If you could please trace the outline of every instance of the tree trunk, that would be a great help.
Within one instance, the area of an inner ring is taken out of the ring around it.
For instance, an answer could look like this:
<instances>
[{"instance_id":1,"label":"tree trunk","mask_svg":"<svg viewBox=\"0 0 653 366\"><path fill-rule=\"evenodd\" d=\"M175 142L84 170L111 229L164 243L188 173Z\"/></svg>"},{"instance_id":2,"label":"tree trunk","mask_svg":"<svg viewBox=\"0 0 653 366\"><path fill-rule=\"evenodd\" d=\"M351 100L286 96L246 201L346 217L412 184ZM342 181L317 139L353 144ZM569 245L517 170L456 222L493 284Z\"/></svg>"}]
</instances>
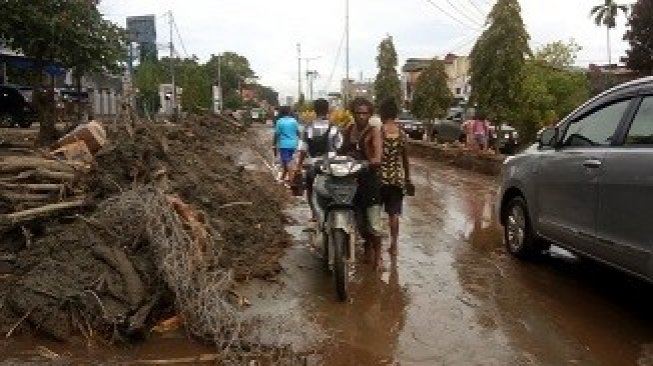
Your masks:
<instances>
[{"instance_id":1,"label":"tree trunk","mask_svg":"<svg viewBox=\"0 0 653 366\"><path fill-rule=\"evenodd\" d=\"M82 73L78 71L75 76L77 99L76 97L77 117L77 123L78 125L82 123L83 116L82 109L82 87L81 85Z\"/></svg>"},{"instance_id":2,"label":"tree trunk","mask_svg":"<svg viewBox=\"0 0 653 366\"><path fill-rule=\"evenodd\" d=\"M56 129L54 87L54 80L53 80L48 92L44 92L45 86L43 82L44 78L44 62L38 62L35 71L36 74L34 78L33 89L33 101L34 105L37 110L40 127L38 139L38 144L43 145L41 146L48 145L57 140L58 134Z\"/></svg>"}]
</instances>

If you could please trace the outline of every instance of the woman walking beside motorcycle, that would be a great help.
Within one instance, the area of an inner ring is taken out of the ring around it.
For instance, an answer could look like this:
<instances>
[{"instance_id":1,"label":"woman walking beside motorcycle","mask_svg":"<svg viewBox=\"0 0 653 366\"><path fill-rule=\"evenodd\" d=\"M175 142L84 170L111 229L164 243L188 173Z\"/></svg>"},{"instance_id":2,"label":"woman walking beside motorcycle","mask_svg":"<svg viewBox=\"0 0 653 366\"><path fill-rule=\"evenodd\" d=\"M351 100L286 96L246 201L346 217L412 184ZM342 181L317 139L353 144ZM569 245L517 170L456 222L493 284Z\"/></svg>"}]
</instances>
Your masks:
<instances>
[{"instance_id":1,"label":"woman walking beside motorcycle","mask_svg":"<svg viewBox=\"0 0 653 366\"><path fill-rule=\"evenodd\" d=\"M415 192L410 180L410 167L407 149L407 139L405 133L396 122L399 110L396 102L392 99L388 99L381 104L379 113L382 121L383 153L381 168L381 178L382 182L381 197L385 210L389 217L390 239L389 253L393 256L397 255L399 227L399 219L402 213L403 199L405 194L411 195Z\"/></svg>"}]
</instances>

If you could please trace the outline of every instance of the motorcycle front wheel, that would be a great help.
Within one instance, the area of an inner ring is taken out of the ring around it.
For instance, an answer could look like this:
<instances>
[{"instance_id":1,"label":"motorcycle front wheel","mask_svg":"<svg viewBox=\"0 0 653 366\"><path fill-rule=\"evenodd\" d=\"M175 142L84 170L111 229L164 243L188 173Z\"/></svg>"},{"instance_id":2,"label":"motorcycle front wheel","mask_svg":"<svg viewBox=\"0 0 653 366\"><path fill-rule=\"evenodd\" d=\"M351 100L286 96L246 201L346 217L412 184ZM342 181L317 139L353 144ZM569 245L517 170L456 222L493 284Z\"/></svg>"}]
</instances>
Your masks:
<instances>
[{"instance_id":1,"label":"motorcycle front wheel","mask_svg":"<svg viewBox=\"0 0 653 366\"><path fill-rule=\"evenodd\" d=\"M333 229L332 234L332 248L334 252L334 272L337 296L339 300L343 301L347 300L348 296L349 268L348 262L346 256L346 252L349 241L348 235L341 229Z\"/></svg>"}]
</instances>

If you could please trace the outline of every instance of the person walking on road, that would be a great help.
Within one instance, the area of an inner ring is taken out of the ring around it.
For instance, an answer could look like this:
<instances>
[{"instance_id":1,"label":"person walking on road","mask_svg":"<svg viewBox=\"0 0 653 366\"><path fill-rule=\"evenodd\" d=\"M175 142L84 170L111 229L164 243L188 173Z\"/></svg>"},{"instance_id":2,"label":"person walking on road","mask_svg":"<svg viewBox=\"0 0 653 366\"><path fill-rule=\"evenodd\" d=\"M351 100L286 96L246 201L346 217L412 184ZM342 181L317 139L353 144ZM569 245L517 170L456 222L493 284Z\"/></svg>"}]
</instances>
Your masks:
<instances>
[{"instance_id":1,"label":"person walking on road","mask_svg":"<svg viewBox=\"0 0 653 366\"><path fill-rule=\"evenodd\" d=\"M475 142L478 147L481 151L485 151L488 147L490 130L489 127L489 123L486 118L484 114L479 113L474 120L472 125L472 129L474 136Z\"/></svg>"},{"instance_id":2,"label":"person walking on road","mask_svg":"<svg viewBox=\"0 0 653 366\"><path fill-rule=\"evenodd\" d=\"M313 164L320 158L330 152L337 152L341 147L343 143L343 139L338 127L330 123L328 118L329 110L329 102L321 97L312 104L316 115L316 119L309 123L305 128L300 139L296 161L291 169L290 180L293 181L296 174L301 174L302 167L307 163L306 176L305 182L307 199L312 213L312 218L315 219L315 204L313 194L313 185L316 174L316 168Z\"/></svg>"},{"instance_id":3,"label":"person walking on road","mask_svg":"<svg viewBox=\"0 0 653 366\"><path fill-rule=\"evenodd\" d=\"M397 246L399 230L399 220L402 213L403 199L405 194L412 195L414 190L410 180L410 168L407 147L407 139L405 134L396 122L399 110L396 102L392 99L387 99L380 107L380 114L382 122L383 154L381 168L381 178L382 182L381 197L385 210L389 217L390 239L389 253L393 256L397 256Z\"/></svg>"},{"instance_id":4,"label":"person walking on road","mask_svg":"<svg viewBox=\"0 0 653 366\"><path fill-rule=\"evenodd\" d=\"M282 169L282 175L279 179L286 184L289 177L289 171L290 165L299 142L299 137L300 131L298 122L292 115L290 106L281 106L279 112L279 118L275 126L274 142L275 150L275 155L278 154Z\"/></svg>"},{"instance_id":5,"label":"person walking on road","mask_svg":"<svg viewBox=\"0 0 653 366\"><path fill-rule=\"evenodd\" d=\"M354 122L344 132L344 142L343 151L359 160L368 161L369 168L359 179L359 185L355 200L357 221L360 233L365 241L365 253L366 261L372 263L374 269L379 269L381 264L381 239L382 235L381 222L381 192L380 170L383 151L383 142L380 128L372 126L368 123L374 112L373 104L367 99L359 97L351 101L350 110L354 117Z\"/></svg>"}]
</instances>

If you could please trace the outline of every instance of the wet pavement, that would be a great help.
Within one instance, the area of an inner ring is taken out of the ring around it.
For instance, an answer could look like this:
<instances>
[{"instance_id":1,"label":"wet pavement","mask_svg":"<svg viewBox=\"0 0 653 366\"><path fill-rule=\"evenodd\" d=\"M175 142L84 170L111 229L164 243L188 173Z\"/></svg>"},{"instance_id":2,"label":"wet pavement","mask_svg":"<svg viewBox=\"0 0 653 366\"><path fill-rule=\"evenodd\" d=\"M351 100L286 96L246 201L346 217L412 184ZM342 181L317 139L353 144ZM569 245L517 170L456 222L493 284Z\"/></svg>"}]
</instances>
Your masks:
<instances>
[{"instance_id":1,"label":"wet pavement","mask_svg":"<svg viewBox=\"0 0 653 366\"><path fill-rule=\"evenodd\" d=\"M322 336L314 362L334 365L653 365L653 327L651 286L607 268L574 257L560 249L553 249L551 255L536 263L524 263L508 257L502 245L501 228L497 226L493 208L496 184L492 178L463 171L437 163L415 160L413 169L417 195L406 202L400 237L399 257L393 261L385 255L385 272L376 275L360 264L356 270L349 303L336 303L333 282L323 269L320 257L310 246L304 225L308 212L303 203L298 202L290 212L297 222L289 229L297 240L282 263L285 270L277 285L261 284L252 286L248 292L256 309L291 314L304 333L309 329ZM298 344L311 342L304 336L298 336Z\"/></svg>"},{"instance_id":2,"label":"wet pavement","mask_svg":"<svg viewBox=\"0 0 653 366\"><path fill-rule=\"evenodd\" d=\"M293 222L287 229L296 239L283 260L284 272L272 281L256 280L240 292L254 305L248 311L251 315L272 314L284 324L266 336L277 342L280 337L300 350L316 351L309 364L342 365L653 365L653 286L586 260L580 260L559 249L554 249L551 255L535 263L520 262L509 257L502 246L501 229L496 223L493 204L497 185L493 178L460 170L440 163L413 159L413 179L417 189L416 197L407 199L401 228L399 254L395 261L384 255L386 271L374 274L364 265L357 265L348 303L336 302L333 280L324 272L319 254L311 247L305 224L309 214L307 206L299 198L292 201L288 212ZM169 359L211 353L212 349L187 340L182 332L155 337L129 349L88 348L80 344L74 351L67 345L15 338L0 341L0 359L11 365L17 360L44 360L36 345L42 345L59 354L81 361L75 364L97 363L100 358L109 364L118 363L132 364L138 360ZM11 348L14 357L5 358ZM247 161L260 158L252 155Z\"/></svg>"}]
</instances>

